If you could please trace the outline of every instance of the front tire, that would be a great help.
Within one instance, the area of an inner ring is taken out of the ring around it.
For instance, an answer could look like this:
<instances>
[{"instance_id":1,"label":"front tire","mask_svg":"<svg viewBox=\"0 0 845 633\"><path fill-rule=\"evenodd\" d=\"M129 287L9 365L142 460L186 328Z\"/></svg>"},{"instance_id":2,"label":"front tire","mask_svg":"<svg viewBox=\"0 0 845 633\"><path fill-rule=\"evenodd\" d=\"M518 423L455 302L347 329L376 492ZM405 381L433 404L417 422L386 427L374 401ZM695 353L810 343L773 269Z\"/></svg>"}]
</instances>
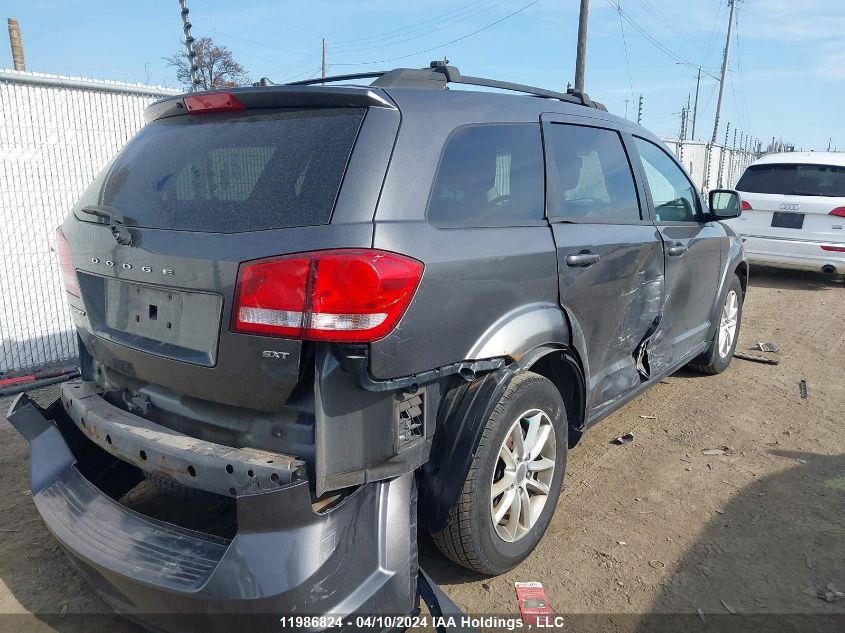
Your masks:
<instances>
[{"instance_id":1,"label":"front tire","mask_svg":"<svg viewBox=\"0 0 845 633\"><path fill-rule=\"evenodd\" d=\"M458 504L450 510L448 527L431 535L432 539L442 553L457 564L486 575L497 575L512 569L532 552L548 527L561 491L567 456L567 419L563 401L556 385L541 375L524 371L514 377L487 422L464 484Z\"/></svg>"},{"instance_id":2,"label":"front tire","mask_svg":"<svg viewBox=\"0 0 845 633\"><path fill-rule=\"evenodd\" d=\"M739 277L734 274L731 278L726 291L719 314L719 322L714 340L709 349L689 365L690 367L702 373L714 375L723 372L730 365L738 340L741 322L744 295Z\"/></svg>"}]
</instances>

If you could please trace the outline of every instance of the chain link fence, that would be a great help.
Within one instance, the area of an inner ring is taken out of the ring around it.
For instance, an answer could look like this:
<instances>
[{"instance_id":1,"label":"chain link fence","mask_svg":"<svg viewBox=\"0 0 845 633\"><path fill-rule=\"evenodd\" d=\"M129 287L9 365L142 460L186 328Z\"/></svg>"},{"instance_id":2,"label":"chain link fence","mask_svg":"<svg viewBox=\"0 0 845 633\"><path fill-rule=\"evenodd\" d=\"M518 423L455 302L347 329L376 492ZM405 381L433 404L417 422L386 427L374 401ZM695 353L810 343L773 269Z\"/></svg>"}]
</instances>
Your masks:
<instances>
[{"instance_id":1,"label":"chain link fence","mask_svg":"<svg viewBox=\"0 0 845 633\"><path fill-rule=\"evenodd\" d=\"M76 338L62 288L55 253L55 231L68 211L103 167L143 125L143 109L153 101L172 92L163 88L0 70L0 250L0 374L38 368L77 357Z\"/></svg>"},{"instance_id":2,"label":"chain link fence","mask_svg":"<svg viewBox=\"0 0 845 633\"><path fill-rule=\"evenodd\" d=\"M696 185L700 187L705 193L711 189L722 188L733 188L747 166L759 157L758 152L747 149L733 148L696 141L663 140L673 152L689 173Z\"/></svg>"},{"instance_id":3,"label":"chain link fence","mask_svg":"<svg viewBox=\"0 0 845 633\"><path fill-rule=\"evenodd\" d=\"M72 359L77 356L76 339L61 283L55 253L55 229L95 176L143 125L143 109L154 100L175 93L165 88L0 70L0 244L0 374L34 369ZM665 141L701 188L732 187L746 166L757 157L754 153L700 142L669 140Z\"/></svg>"}]
</instances>

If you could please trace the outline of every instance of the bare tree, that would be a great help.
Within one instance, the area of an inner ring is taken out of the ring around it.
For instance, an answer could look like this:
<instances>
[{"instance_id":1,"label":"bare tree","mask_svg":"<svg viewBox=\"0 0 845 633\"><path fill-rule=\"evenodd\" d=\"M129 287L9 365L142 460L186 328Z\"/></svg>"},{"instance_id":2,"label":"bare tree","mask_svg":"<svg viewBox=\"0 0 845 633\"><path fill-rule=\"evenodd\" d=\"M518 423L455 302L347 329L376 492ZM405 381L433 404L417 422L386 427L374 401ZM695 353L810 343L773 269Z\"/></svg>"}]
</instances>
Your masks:
<instances>
[{"instance_id":1,"label":"bare tree","mask_svg":"<svg viewBox=\"0 0 845 633\"><path fill-rule=\"evenodd\" d=\"M249 80L246 69L234 60L232 53L227 47L215 44L210 37L201 37L194 42L194 49L201 79L200 88L205 90L234 87L247 84ZM188 88L192 85L190 69L187 53L183 50L169 57L164 58L168 65L176 68L176 76L178 81Z\"/></svg>"}]
</instances>

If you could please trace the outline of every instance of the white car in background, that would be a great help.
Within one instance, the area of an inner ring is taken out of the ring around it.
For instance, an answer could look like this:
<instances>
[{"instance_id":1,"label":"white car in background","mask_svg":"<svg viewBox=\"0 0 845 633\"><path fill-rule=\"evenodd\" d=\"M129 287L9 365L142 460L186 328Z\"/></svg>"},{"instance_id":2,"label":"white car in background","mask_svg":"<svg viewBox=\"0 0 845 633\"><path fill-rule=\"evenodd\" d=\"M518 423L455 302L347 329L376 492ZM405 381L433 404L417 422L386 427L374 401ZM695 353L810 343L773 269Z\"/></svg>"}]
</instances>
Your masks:
<instances>
[{"instance_id":1,"label":"white car in background","mask_svg":"<svg viewBox=\"0 0 845 633\"><path fill-rule=\"evenodd\" d=\"M742 195L742 216L725 222L743 237L748 260L754 263L787 268L845 274L845 153L825 152L792 152L767 155L748 166L735 187Z\"/></svg>"}]
</instances>

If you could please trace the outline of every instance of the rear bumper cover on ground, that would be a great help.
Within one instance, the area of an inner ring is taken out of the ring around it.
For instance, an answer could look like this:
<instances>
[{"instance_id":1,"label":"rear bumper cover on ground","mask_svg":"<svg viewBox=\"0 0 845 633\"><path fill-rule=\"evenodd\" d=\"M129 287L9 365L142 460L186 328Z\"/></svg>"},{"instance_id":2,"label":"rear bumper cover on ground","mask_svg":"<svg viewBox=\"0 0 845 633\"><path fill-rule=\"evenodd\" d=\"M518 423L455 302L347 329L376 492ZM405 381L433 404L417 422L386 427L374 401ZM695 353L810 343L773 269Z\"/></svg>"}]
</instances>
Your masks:
<instances>
[{"instance_id":1,"label":"rear bumper cover on ground","mask_svg":"<svg viewBox=\"0 0 845 633\"><path fill-rule=\"evenodd\" d=\"M188 530L137 513L116 502L82 474L87 471L78 461L80 441L106 463L114 457L93 446L57 404L44 411L23 394L13 403L7 418L31 444L32 497L47 526L66 551L72 563L111 607L155 630L180 633L232 631L232 614L239 614L241 630L275 630L285 615L342 615L348 630L356 630L354 614L409 615L417 605L416 491L412 472L394 480L363 485L340 505L320 515L313 511L307 482L301 481L236 498L238 531L231 540ZM244 616L256 621L246 626Z\"/></svg>"}]
</instances>

